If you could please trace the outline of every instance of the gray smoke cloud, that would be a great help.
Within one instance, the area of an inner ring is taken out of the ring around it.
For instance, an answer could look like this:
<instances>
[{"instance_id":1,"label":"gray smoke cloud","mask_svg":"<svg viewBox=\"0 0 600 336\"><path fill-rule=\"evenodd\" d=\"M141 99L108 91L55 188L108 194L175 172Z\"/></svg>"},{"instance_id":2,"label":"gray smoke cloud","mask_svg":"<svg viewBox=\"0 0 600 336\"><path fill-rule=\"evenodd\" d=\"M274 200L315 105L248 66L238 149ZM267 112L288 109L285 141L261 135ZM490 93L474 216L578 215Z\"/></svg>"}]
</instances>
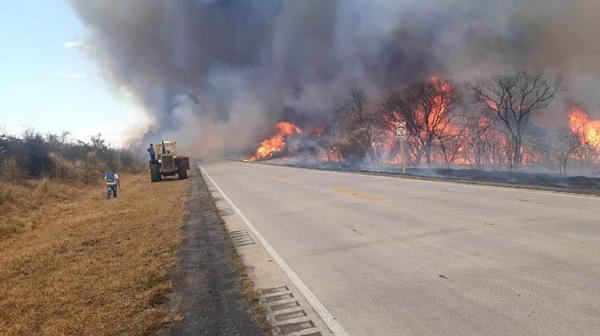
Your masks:
<instances>
[{"instance_id":1,"label":"gray smoke cloud","mask_svg":"<svg viewBox=\"0 0 600 336\"><path fill-rule=\"evenodd\" d=\"M311 123L318 123L328 119L339 102L352 86L365 87L371 93L378 94L415 79L434 75L466 80L489 75L511 67L540 69L563 77L569 89L569 97L595 109L599 108L597 89L600 82L600 46L595 39L600 33L600 3L596 0L323 0L131 0L124 1L73 0L72 6L87 28L90 55L102 69L107 79L117 87L127 89L138 99L155 123L145 137L149 139L164 137L176 139L196 155L238 153L251 150L277 120L285 118ZM564 111L564 105L558 104L554 109Z\"/></svg>"}]
</instances>

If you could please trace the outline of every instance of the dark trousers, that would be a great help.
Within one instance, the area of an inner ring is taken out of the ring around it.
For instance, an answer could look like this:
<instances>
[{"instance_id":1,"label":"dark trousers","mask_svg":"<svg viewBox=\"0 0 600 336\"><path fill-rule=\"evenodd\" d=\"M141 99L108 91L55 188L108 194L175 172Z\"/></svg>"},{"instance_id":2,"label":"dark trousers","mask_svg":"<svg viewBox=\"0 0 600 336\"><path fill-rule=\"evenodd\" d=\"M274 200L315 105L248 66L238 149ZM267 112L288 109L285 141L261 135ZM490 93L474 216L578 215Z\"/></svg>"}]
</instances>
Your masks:
<instances>
[{"instance_id":1,"label":"dark trousers","mask_svg":"<svg viewBox=\"0 0 600 336\"><path fill-rule=\"evenodd\" d=\"M115 199L116 197L117 199L117 185L107 185L107 198L110 198L111 196L111 192Z\"/></svg>"},{"instance_id":2,"label":"dark trousers","mask_svg":"<svg viewBox=\"0 0 600 336\"><path fill-rule=\"evenodd\" d=\"M150 161L151 163L155 163L156 161L156 155L154 154L150 154Z\"/></svg>"}]
</instances>

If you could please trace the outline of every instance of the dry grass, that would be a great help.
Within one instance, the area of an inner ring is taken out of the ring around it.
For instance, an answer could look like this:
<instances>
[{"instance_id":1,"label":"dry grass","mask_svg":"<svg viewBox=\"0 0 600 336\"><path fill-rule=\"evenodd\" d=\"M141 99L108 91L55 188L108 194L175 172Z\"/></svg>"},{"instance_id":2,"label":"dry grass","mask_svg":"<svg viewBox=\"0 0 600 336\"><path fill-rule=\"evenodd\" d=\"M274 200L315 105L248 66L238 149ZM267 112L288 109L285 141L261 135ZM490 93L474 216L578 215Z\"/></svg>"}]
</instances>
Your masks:
<instances>
[{"instance_id":1,"label":"dry grass","mask_svg":"<svg viewBox=\"0 0 600 336\"><path fill-rule=\"evenodd\" d=\"M167 275L175 263L176 247L180 239L179 229L183 220L190 180L151 184L145 174L122 176L123 189L117 200L106 200L102 186L75 185L51 180L12 182L0 182L0 303L0 335L137 335L154 334L165 324L178 317L164 305L170 287Z\"/></svg>"}]
</instances>

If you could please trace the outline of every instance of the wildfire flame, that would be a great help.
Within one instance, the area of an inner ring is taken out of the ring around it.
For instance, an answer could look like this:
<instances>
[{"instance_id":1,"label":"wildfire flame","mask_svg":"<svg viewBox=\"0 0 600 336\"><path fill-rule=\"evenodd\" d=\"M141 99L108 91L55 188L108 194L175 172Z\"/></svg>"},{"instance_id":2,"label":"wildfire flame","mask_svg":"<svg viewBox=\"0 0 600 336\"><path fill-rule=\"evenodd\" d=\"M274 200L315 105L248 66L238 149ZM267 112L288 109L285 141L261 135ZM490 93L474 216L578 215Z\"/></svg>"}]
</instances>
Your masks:
<instances>
[{"instance_id":1,"label":"wildfire flame","mask_svg":"<svg viewBox=\"0 0 600 336\"><path fill-rule=\"evenodd\" d=\"M509 159L507 155L510 143L502 129L495 126L491 117L482 115L476 119L463 119L447 114L452 103L453 88L451 83L435 78L431 78L437 88L437 92L428 111L420 106L415 111L417 122L425 124L428 129L436 131L436 137L433 144L435 150L431 154L431 161L437 164L452 164L469 166L476 165L499 165ZM290 137L302 133L302 140L312 139L311 145L320 146L313 151L316 158L324 162L342 162L343 160L335 143L331 142L325 126L303 131L293 123L282 121L274 125L275 135L262 141L253 156L249 157L246 161L261 161L290 154L289 143ZM390 164L406 164L410 165L423 160L422 153L417 151L422 145L418 143L421 133L415 134L413 129L406 129L402 132L397 132L400 127L396 120L384 119L390 125L370 143L379 163ZM576 152L582 159L600 164L600 119L593 119L579 105L570 109L568 120L570 129L577 137L585 150ZM522 151L523 165L535 165L544 154L536 151L535 148L524 147ZM487 106L496 111L499 109L495 102L489 101ZM327 134L327 138L320 141ZM423 132L418 128L417 132Z\"/></svg>"},{"instance_id":2,"label":"wildfire flame","mask_svg":"<svg viewBox=\"0 0 600 336\"><path fill-rule=\"evenodd\" d=\"M451 82L433 76L429 79L436 89L437 95L433 97L432 106L427 107L431 110L424 111L422 106L417 107L416 113L416 119L419 124L426 124L428 131L434 131L440 134L456 136L461 132L451 121L447 114L448 109L451 104L454 97L453 86ZM387 164L396 164L401 162L400 153L394 153L397 149L397 136L395 132L387 132L385 141L383 145L384 151L388 153ZM410 142L416 141L411 134L405 134L405 141ZM394 122L386 118L386 122L391 125L393 130L396 127ZM435 157L432 160L437 161Z\"/></svg>"},{"instance_id":3,"label":"wildfire flame","mask_svg":"<svg viewBox=\"0 0 600 336\"><path fill-rule=\"evenodd\" d=\"M421 110L421 107L417 112L418 116L423 122L426 117L427 118L426 122L429 128L433 129L437 128L438 124L445 118L445 114L450 102L451 97L449 95L452 89L451 84L436 77L433 77L429 80L434 84L436 88L439 93L433 100L433 105L427 116L425 116L425 112Z\"/></svg>"},{"instance_id":4,"label":"wildfire flame","mask_svg":"<svg viewBox=\"0 0 600 336\"><path fill-rule=\"evenodd\" d=\"M493 110L494 112L499 113L500 111L498 104L494 101L492 100L488 100L487 102L486 100L486 105L487 105L489 109Z\"/></svg>"},{"instance_id":5,"label":"wildfire flame","mask_svg":"<svg viewBox=\"0 0 600 336\"><path fill-rule=\"evenodd\" d=\"M275 154L284 151L286 148L286 141L288 137L292 135L301 133L303 131L293 123L282 121L275 124L275 128L277 129L277 134L269 138L262 141L260 145L256 151L255 155L249 158L248 157L248 161L259 161L266 160L270 158Z\"/></svg>"},{"instance_id":6,"label":"wildfire flame","mask_svg":"<svg viewBox=\"0 0 600 336\"><path fill-rule=\"evenodd\" d=\"M592 120L589 115L584 112L581 107L573 107L569 115L569 126L572 132L580 136L582 143L588 144L600 150L600 120Z\"/></svg>"}]
</instances>

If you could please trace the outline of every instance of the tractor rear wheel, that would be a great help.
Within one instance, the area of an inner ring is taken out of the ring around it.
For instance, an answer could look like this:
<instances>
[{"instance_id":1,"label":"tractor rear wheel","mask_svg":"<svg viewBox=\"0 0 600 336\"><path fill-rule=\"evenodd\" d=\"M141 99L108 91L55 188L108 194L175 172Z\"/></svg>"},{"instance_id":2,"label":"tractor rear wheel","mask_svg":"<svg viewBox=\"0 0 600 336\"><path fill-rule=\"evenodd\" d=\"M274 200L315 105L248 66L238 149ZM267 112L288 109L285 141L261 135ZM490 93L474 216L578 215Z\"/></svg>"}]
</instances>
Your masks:
<instances>
[{"instance_id":1,"label":"tractor rear wheel","mask_svg":"<svg viewBox=\"0 0 600 336\"><path fill-rule=\"evenodd\" d=\"M178 160L177 162L178 176L180 180L187 179L188 175L187 174L187 169L185 162L182 160Z\"/></svg>"},{"instance_id":2,"label":"tractor rear wheel","mask_svg":"<svg viewBox=\"0 0 600 336\"><path fill-rule=\"evenodd\" d=\"M161 181L161 177L159 164L155 163L150 163L150 172L151 182L157 182Z\"/></svg>"}]
</instances>

